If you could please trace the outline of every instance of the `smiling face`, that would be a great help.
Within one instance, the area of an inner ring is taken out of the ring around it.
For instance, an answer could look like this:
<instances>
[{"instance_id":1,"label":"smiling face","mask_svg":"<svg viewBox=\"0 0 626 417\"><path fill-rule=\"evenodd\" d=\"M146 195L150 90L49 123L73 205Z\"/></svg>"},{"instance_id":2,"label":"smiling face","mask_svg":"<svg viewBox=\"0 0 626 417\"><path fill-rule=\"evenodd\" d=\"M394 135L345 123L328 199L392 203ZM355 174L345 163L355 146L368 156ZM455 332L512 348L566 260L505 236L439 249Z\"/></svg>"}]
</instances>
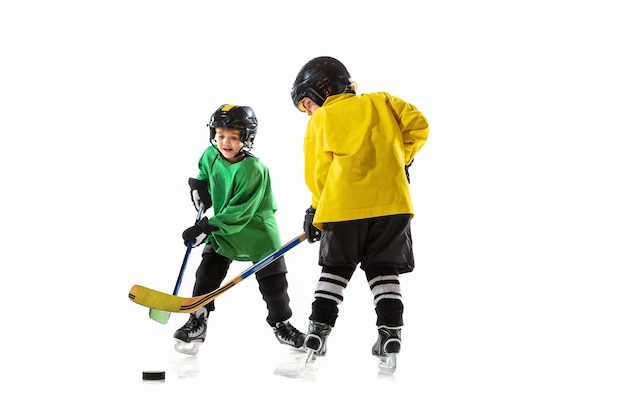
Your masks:
<instances>
[{"instance_id":1,"label":"smiling face","mask_svg":"<svg viewBox=\"0 0 626 417\"><path fill-rule=\"evenodd\" d=\"M243 143L241 141L241 133L238 129L220 128L219 127L215 129L216 134L215 137L217 144L219 150L225 159L232 163L237 162L245 156L241 151L243 147Z\"/></svg>"}]
</instances>

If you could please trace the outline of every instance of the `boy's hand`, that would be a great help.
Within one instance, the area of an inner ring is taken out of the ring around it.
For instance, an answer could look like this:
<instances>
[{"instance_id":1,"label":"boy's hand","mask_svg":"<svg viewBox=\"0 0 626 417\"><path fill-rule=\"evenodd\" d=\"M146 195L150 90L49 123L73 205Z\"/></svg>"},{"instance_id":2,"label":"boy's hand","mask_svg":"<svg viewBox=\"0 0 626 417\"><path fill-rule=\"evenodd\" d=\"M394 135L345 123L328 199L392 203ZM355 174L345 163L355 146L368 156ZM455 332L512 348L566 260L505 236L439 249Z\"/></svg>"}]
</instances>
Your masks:
<instances>
[{"instance_id":1,"label":"boy's hand","mask_svg":"<svg viewBox=\"0 0 626 417\"><path fill-rule=\"evenodd\" d=\"M202 208L204 212L209 209L212 205L212 199L208 188L208 184L204 181L194 178L190 177L188 181L190 188L191 199L197 211Z\"/></svg>"},{"instance_id":2,"label":"boy's hand","mask_svg":"<svg viewBox=\"0 0 626 417\"><path fill-rule=\"evenodd\" d=\"M303 228L309 243L313 243L320 240L321 234L321 230L316 227L312 224L315 215L316 209L311 207L306 210L304 220Z\"/></svg>"},{"instance_id":3,"label":"boy's hand","mask_svg":"<svg viewBox=\"0 0 626 417\"><path fill-rule=\"evenodd\" d=\"M219 230L219 228L215 226L210 225L207 218L203 217L197 224L188 228L182 233L182 237L185 245L192 241L192 247L196 247L200 245L205 241L207 237L211 232Z\"/></svg>"}]
</instances>

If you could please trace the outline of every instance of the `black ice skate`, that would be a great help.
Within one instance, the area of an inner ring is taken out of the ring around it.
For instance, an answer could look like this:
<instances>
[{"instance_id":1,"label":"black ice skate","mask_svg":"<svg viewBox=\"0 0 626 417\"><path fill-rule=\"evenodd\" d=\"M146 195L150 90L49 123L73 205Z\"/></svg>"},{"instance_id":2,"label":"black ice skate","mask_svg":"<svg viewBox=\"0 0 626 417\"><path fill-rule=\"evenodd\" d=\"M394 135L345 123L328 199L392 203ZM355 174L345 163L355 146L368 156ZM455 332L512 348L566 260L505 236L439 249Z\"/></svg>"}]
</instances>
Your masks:
<instances>
[{"instance_id":1,"label":"black ice skate","mask_svg":"<svg viewBox=\"0 0 626 417\"><path fill-rule=\"evenodd\" d=\"M327 337L332 329L330 325L311 320L308 329L308 333L304 340L304 346L307 352L307 357L305 363L307 365L315 361L319 357L325 356L326 352Z\"/></svg>"},{"instance_id":2,"label":"black ice skate","mask_svg":"<svg viewBox=\"0 0 626 417\"><path fill-rule=\"evenodd\" d=\"M305 335L297 329L287 321L275 323L277 324L272 327L276 337L281 344L285 344L294 348L299 349L303 347L304 343Z\"/></svg>"},{"instance_id":3,"label":"black ice skate","mask_svg":"<svg viewBox=\"0 0 626 417\"><path fill-rule=\"evenodd\" d=\"M196 355L198 352L201 345L204 341L206 336L208 312L204 307L190 314L188 322L175 332L174 335L176 342L174 347L177 352L189 355Z\"/></svg>"},{"instance_id":4,"label":"black ice skate","mask_svg":"<svg viewBox=\"0 0 626 417\"><path fill-rule=\"evenodd\" d=\"M372 354L377 357L379 362L378 364L380 372L393 373L396 369L396 357L401 348L401 328L399 327L392 328L384 326L380 326L378 329L378 338L372 349Z\"/></svg>"}]
</instances>

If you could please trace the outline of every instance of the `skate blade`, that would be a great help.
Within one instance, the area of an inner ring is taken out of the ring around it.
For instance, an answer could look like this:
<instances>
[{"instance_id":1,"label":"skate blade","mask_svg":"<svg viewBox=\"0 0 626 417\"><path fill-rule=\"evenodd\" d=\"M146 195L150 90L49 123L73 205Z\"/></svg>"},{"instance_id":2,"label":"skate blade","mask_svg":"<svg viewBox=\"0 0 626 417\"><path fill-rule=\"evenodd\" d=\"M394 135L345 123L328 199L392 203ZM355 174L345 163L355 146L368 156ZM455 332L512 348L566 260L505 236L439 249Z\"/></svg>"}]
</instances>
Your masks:
<instances>
[{"instance_id":1,"label":"skate blade","mask_svg":"<svg viewBox=\"0 0 626 417\"><path fill-rule=\"evenodd\" d=\"M315 350L314 349L306 348L307 355L304 364L305 368L311 365L315 362L318 357Z\"/></svg>"},{"instance_id":2,"label":"skate blade","mask_svg":"<svg viewBox=\"0 0 626 417\"><path fill-rule=\"evenodd\" d=\"M199 351L200 347L202 343L200 342L192 342L188 343L180 341L176 341L174 348L177 352L188 355L196 355Z\"/></svg>"},{"instance_id":3,"label":"skate blade","mask_svg":"<svg viewBox=\"0 0 626 417\"><path fill-rule=\"evenodd\" d=\"M386 356L377 356L378 360L378 367L380 372L387 373L394 373L396 369L397 360L396 353L390 353Z\"/></svg>"}]
</instances>

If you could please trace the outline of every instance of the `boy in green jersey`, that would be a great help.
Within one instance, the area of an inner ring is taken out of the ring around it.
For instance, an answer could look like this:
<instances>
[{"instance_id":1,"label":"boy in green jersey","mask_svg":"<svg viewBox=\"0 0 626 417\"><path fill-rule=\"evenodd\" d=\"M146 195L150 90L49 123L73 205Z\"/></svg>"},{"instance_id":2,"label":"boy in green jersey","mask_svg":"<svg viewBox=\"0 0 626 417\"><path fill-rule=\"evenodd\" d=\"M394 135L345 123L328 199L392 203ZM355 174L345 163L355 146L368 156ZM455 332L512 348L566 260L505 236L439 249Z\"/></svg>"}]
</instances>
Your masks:
<instances>
[{"instance_id":1,"label":"boy in green jersey","mask_svg":"<svg viewBox=\"0 0 626 417\"><path fill-rule=\"evenodd\" d=\"M211 145L203 153L198 163L199 173L196 178L189 179L192 200L197 210L207 211L212 206L214 215L210 217L205 216L195 225L186 229L182 235L184 242L195 247L204 244L201 262L196 272L193 296L204 294L217 289L225 278L232 261L248 261L256 263L282 246L275 215L277 207L273 195L269 170L257 157L250 153L257 133L258 123L253 110L247 106L226 104L221 106L212 114L209 124ZM287 270L285 260L281 257L256 273L256 278L268 312L266 320L273 330L279 342L297 348L302 348L305 336L288 321L292 314L286 276ZM175 349L182 353L195 355L206 338L208 314L216 309L213 301L191 314L187 323L174 333Z\"/></svg>"}]
</instances>

